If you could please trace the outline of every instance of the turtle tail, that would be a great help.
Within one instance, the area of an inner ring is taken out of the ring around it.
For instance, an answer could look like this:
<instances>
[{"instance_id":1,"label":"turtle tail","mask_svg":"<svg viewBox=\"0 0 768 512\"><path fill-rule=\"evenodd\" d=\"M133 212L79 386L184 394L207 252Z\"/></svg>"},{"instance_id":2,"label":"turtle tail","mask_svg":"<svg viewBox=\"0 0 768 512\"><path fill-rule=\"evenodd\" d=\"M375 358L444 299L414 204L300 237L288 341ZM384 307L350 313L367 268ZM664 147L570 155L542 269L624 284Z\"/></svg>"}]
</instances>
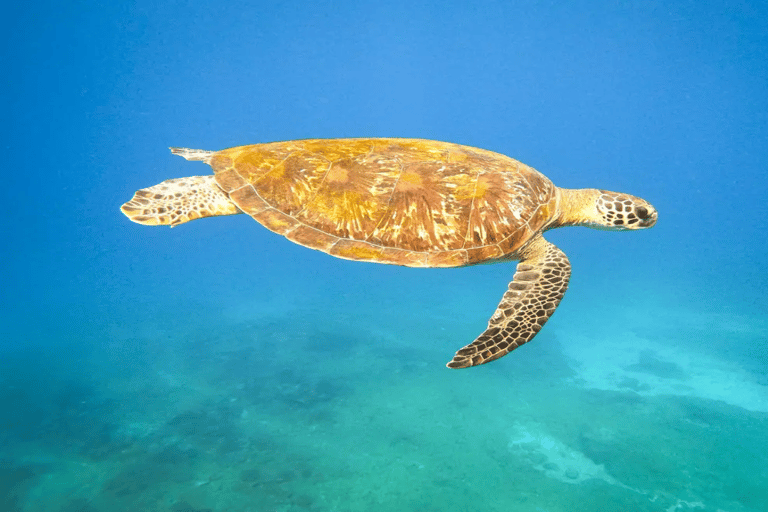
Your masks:
<instances>
[{"instance_id":1,"label":"turtle tail","mask_svg":"<svg viewBox=\"0 0 768 512\"><path fill-rule=\"evenodd\" d=\"M205 150L195 149L176 147L170 147L171 152L176 155L181 156L186 159L190 161L202 161L210 165L212 155L216 152Z\"/></svg>"}]
</instances>

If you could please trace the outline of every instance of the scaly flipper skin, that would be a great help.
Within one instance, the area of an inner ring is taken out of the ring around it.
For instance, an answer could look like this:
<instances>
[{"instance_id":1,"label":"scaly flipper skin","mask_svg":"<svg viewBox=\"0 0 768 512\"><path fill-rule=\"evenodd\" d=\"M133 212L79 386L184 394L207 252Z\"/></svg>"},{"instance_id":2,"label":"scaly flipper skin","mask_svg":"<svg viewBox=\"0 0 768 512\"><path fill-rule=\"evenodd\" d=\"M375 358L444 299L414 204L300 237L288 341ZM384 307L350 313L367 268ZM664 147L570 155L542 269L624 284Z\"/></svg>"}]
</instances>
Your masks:
<instances>
[{"instance_id":1,"label":"scaly flipper skin","mask_svg":"<svg viewBox=\"0 0 768 512\"><path fill-rule=\"evenodd\" d=\"M450 368L463 368L483 364L501 357L533 338L555 311L567 288L571 271L569 260L561 250L538 234L522 252L521 261L518 265L514 277L495 312L489 321L488 328L474 341L457 352L452 361L446 365Z\"/></svg>"},{"instance_id":2,"label":"scaly flipper skin","mask_svg":"<svg viewBox=\"0 0 768 512\"><path fill-rule=\"evenodd\" d=\"M193 176L182 178L167 180L157 185L137 191L131 200L122 205L121 210L129 219L140 224L149 225L169 225L173 227L192 220L207 217L242 213L216 183L214 176Z\"/></svg>"}]
</instances>

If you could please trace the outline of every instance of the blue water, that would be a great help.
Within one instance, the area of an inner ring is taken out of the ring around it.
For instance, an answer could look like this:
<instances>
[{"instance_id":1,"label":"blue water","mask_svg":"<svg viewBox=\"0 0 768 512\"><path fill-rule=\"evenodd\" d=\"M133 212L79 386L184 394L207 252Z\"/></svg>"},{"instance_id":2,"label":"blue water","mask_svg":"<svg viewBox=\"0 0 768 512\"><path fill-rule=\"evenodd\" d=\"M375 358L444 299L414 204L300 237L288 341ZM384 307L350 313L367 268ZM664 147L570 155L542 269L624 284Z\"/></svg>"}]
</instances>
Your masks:
<instances>
[{"instance_id":1,"label":"blue water","mask_svg":"<svg viewBox=\"0 0 768 512\"><path fill-rule=\"evenodd\" d=\"M768 334L766 207L768 156L768 7L764 2L219 2L20 2L2 9L3 206L0 301L0 512L193 511L757 511L768 510ZM621 233L574 228L547 233L573 263L571 286L557 312L533 342L488 365L455 372L444 367L454 352L481 332L515 270L512 264L441 270L411 269L339 260L292 244L244 216L200 220L172 229L134 225L118 209L136 190L171 178L208 172L206 166L171 156L168 146L212 149L287 139L372 136L429 138L476 146L510 155L542 171L559 186L613 189L646 198L661 212L652 230Z\"/></svg>"}]
</instances>

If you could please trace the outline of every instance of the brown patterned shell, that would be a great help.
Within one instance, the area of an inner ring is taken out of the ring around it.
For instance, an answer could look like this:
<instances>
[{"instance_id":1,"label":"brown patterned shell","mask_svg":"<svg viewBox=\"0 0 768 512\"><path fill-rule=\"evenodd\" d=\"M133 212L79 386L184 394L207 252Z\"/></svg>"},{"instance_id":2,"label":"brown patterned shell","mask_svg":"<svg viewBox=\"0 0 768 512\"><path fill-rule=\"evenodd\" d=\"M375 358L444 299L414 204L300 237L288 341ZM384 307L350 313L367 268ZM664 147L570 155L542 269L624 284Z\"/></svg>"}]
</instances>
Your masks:
<instances>
[{"instance_id":1,"label":"brown patterned shell","mask_svg":"<svg viewBox=\"0 0 768 512\"><path fill-rule=\"evenodd\" d=\"M419 267L454 267L507 258L550 222L557 208L555 186L539 172L509 157L489 151L448 143L416 139L316 139L241 146L213 153L210 161L218 183L239 208L269 229L299 244L343 258Z\"/></svg>"}]
</instances>

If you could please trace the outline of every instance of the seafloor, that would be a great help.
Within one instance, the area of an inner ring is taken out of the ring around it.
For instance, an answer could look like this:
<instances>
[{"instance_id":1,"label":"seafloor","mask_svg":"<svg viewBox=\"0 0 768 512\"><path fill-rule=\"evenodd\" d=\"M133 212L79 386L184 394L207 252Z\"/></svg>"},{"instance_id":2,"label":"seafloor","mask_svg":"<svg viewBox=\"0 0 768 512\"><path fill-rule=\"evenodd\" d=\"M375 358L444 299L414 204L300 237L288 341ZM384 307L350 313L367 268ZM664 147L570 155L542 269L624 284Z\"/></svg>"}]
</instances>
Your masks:
<instances>
[{"instance_id":1,"label":"seafloor","mask_svg":"<svg viewBox=\"0 0 768 512\"><path fill-rule=\"evenodd\" d=\"M456 372L442 366L477 326L465 324L452 301L437 314L429 309L402 318L402 305L394 302L349 308L340 303L290 307L273 297L271 308L258 301L230 306L207 318L167 313L144 325L111 325L105 347L72 357L82 366L62 371L61 360L44 363L44 356L4 364L0 410L0 511L49 512L142 511L505 511L768 511L768 383L744 363L719 357L715 339L727 334L730 345L745 342L765 331L755 320L732 317L681 320L680 312L633 316L624 308L585 318L566 306L535 342L491 365ZM697 337L716 349L699 352L680 348L680 337Z\"/></svg>"}]
</instances>

